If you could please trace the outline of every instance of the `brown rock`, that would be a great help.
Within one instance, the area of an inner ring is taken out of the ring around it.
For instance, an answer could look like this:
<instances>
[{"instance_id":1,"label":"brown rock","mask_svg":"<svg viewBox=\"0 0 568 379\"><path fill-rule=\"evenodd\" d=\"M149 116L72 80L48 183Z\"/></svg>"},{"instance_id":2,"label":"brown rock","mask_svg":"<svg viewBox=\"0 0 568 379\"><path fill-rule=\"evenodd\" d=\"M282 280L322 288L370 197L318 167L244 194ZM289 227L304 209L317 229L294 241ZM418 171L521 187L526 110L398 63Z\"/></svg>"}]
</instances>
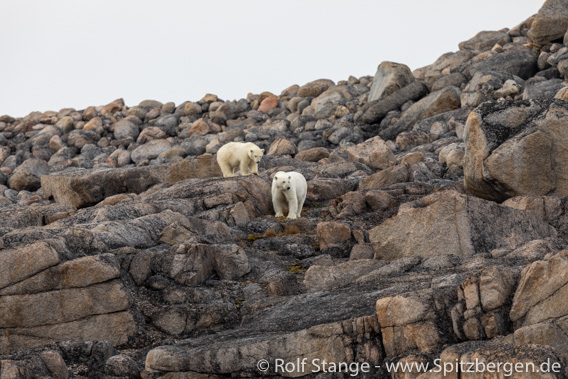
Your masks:
<instances>
[{"instance_id":1,"label":"brown rock","mask_svg":"<svg viewBox=\"0 0 568 379\"><path fill-rule=\"evenodd\" d=\"M297 150L296 146L291 142L285 138L278 138L272 143L266 155L270 156L291 155L296 154Z\"/></svg>"},{"instance_id":2,"label":"brown rock","mask_svg":"<svg viewBox=\"0 0 568 379\"><path fill-rule=\"evenodd\" d=\"M315 148L308 149L297 153L294 158L300 160L310 162L317 162L322 159L329 157L329 149L322 147L317 147Z\"/></svg>"},{"instance_id":3,"label":"brown rock","mask_svg":"<svg viewBox=\"0 0 568 379\"><path fill-rule=\"evenodd\" d=\"M125 105L124 100L120 98L104 106L101 110L101 114L105 115L106 114L114 114L115 112L123 110L123 109Z\"/></svg>"},{"instance_id":4,"label":"brown rock","mask_svg":"<svg viewBox=\"0 0 568 379\"><path fill-rule=\"evenodd\" d=\"M411 181L411 173L410 166L406 165L397 165L385 169L367 177L362 178L359 185L359 190L385 188L393 184L407 182Z\"/></svg>"},{"instance_id":5,"label":"brown rock","mask_svg":"<svg viewBox=\"0 0 568 379\"><path fill-rule=\"evenodd\" d=\"M395 158L393 152L383 140L378 135L361 143L347 148L346 150L349 158L349 160L362 163L374 169L384 169L395 163Z\"/></svg>"},{"instance_id":6,"label":"brown rock","mask_svg":"<svg viewBox=\"0 0 568 379\"><path fill-rule=\"evenodd\" d=\"M275 95L271 95L262 100L262 101L259 106L258 111L265 113L267 113L278 106L278 99Z\"/></svg>"},{"instance_id":7,"label":"brown rock","mask_svg":"<svg viewBox=\"0 0 568 379\"><path fill-rule=\"evenodd\" d=\"M351 238L351 228L347 225L342 223L334 222L320 222L317 226L317 233L320 246L320 249L323 250L339 245L350 240Z\"/></svg>"},{"instance_id":8,"label":"brown rock","mask_svg":"<svg viewBox=\"0 0 568 379\"><path fill-rule=\"evenodd\" d=\"M409 202L399 209L398 215L387 220L369 231L369 241L375 245L375 258L392 260L407 256L417 256L428 257L441 251L459 256L467 256L482 252L489 252L495 248L504 247L514 248L532 240L550 236L556 233L547 223L527 213L510 209L491 202L463 195L453 191L448 191L425 197L413 204ZM484 220L488 218L494 220L490 225Z\"/></svg>"},{"instance_id":9,"label":"brown rock","mask_svg":"<svg viewBox=\"0 0 568 379\"><path fill-rule=\"evenodd\" d=\"M188 134L189 136L198 135L204 135L212 133L217 133L222 131L221 127L217 124L210 120L206 119L200 118L192 124L189 130Z\"/></svg>"},{"instance_id":10,"label":"brown rock","mask_svg":"<svg viewBox=\"0 0 568 379\"><path fill-rule=\"evenodd\" d=\"M407 65L385 61L378 66L368 97L368 101L380 100L389 95L404 87L415 80L415 79Z\"/></svg>"},{"instance_id":11,"label":"brown rock","mask_svg":"<svg viewBox=\"0 0 568 379\"><path fill-rule=\"evenodd\" d=\"M568 28L568 12L565 1L561 0L547 0L537 14L528 33L528 37L536 44L540 45L544 45L554 40L562 38Z\"/></svg>"},{"instance_id":12,"label":"brown rock","mask_svg":"<svg viewBox=\"0 0 568 379\"><path fill-rule=\"evenodd\" d=\"M319 79L308 83L300 87L298 93L298 97L317 97L329 88L335 86L334 82L328 79Z\"/></svg>"}]
</instances>

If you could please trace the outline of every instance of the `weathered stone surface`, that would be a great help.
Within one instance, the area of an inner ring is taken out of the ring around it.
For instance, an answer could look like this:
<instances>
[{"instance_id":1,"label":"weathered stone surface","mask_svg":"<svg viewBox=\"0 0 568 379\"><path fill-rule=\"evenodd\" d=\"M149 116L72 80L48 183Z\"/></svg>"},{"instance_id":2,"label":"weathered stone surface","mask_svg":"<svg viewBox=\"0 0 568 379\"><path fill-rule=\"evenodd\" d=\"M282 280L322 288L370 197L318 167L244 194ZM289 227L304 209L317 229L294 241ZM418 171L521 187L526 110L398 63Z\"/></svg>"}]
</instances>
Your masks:
<instances>
[{"instance_id":1,"label":"weathered stone surface","mask_svg":"<svg viewBox=\"0 0 568 379\"><path fill-rule=\"evenodd\" d=\"M78 170L42 176L42 187L46 197L52 197L60 204L69 205L79 208L95 204L107 197L121 193L141 193L157 183L174 183L178 181L194 177L210 177L216 174L219 170L215 165L214 159L209 155L204 155L199 157L180 161L165 165L116 169L101 169L92 171L84 170Z\"/></svg>"},{"instance_id":2,"label":"weathered stone surface","mask_svg":"<svg viewBox=\"0 0 568 379\"><path fill-rule=\"evenodd\" d=\"M480 51L490 50L494 45L498 44L502 46L511 41L510 37L507 33L500 31L483 31L480 32L469 40L460 43L459 46L460 49Z\"/></svg>"},{"instance_id":3,"label":"weathered stone surface","mask_svg":"<svg viewBox=\"0 0 568 379\"><path fill-rule=\"evenodd\" d=\"M323 222L317 224L317 233L321 251L343 243L351 239L351 230L349 226L345 224L336 222Z\"/></svg>"},{"instance_id":4,"label":"weathered stone surface","mask_svg":"<svg viewBox=\"0 0 568 379\"><path fill-rule=\"evenodd\" d=\"M5 290L5 287L13 285L57 264L60 259L56 250L46 242L38 242L19 248L3 250L0 256L0 289Z\"/></svg>"},{"instance_id":5,"label":"weathered stone surface","mask_svg":"<svg viewBox=\"0 0 568 379\"><path fill-rule=\"evenodd\" d=\"M368 97L368 101L380 100L387 96L388 96L404 87L415 80L415 79L407 65L398 63L383 61L378 67Z\"/></svg>"},{"instance_id":6,"label":"weathered stone surface","mask_svg":"<svg viewBox=\"0 0 568 379\"><path fill-rule=\"evenodd\" d=\"M542 45L561 38L564 36L568 27L568 16L567 3L563 0L547 0L537 14L531 26L528 36L534 43Z\"/></svg>"},{"instance_id":7,"label":"weathered stone surface","mask_svg":"<svg viewBox=\"0 0 568 379\"><path fill-rule=\"evenodd\" d=\"M201 285L214 274L223 279L230 280L234 280L238 279L250 271L249 263L246 255L242 249L235 245L226 246L220 245L204 245L199 244L190 246L185 250L177 251L173 258L168 274L177 282L184 285L193 286Z\"/></svg>"},{"instance_id":8,"label":"weathered stone surface","mask_svg":"<svg viewBox=\"0 0 568 379\"><path fill-rule=\"evenodd\" d=\"M50 169L48 165L44 160L36 159L28 159L19 166L8 180L9 187L18 191L23 190L34 191L40 188L40 180L43 175L48 174Z\"/></svg>"},{"instance_id":9,"label":"weathered stone surface","mask_svg":"<svg viewBox=\"0 0 568 379\"><path fill-rule=\"evenodd\" d=\"M406 256L417 256L428 257L441 252L463 256L469 256L489 251L499 247L514 247L531 240L554 234L554 230L546 223L522 212L518 213L497 204L449 191L444 193L428 196L417 204L407 204L404 208L400 208L397 216L387 220L369 231L369 241L374 244L375 258L392 260Z\"/></svg>"},{"instance_id":10,"label":"weathered stone surface","mask_svg":"<svg viewBox=\"0 0 568 379\"><path fill-rule=\"evenodd\" d=\"M361 179L359 186L359 190L384 188L393 184L407 182L411 181L411 175L410 166L405 164L401 164L387 168L374 174Z\"/></svg>"},{"instance_id":11,"label":"weathered stone surface","mask_svg":"<svg viewBox=\"0 0 568 379\"><path fill-rule=\"evenodd\" d=\"M414 101L423 97L428 94L428 89L424 83L419 81L415 81L381 100L377 100L370 102L360 110L360 115L355 117L357 121L359 117L364 123L372 124L380 122L386 115L389 112L397 109L409 101Z\"/></svg>"},{"instance_id":12,"label":"weathered stone surface","mask_svg":"<svg viewBox=\"0 0 568 379\"><path fill-rule=\"evenodd\" d=\"M266 154L267 156L290 155L294 155L297 151L297 147L293 143L288 140L284 138L279 138L274 141L271 145Z\"/></svg>"},{"instance_id":13,"label":"weathered stone surface","mask_svg":"<svg viewBox=\"0 0 568 379\"><path fill-rule=\"evenodd\" d=\"M538 261L531 264L523 270L520 281L514 296L510 316L515 325L519 327L532 325L545 321L562 317L568 315L568 307L564 300L568 289L568 276L566 272L568 265L568 260L564 254L560 254L547 261Z\"/></svg>"},{"instance_id":14,"label":"weathered stone surface","mask_svg":"<svg viewBox=\"0 0 568 379\"><path fill-rule=\"evenodd\" d=\"M377 136L357 145L347 148L347 153L350 160L355 162L359 162L375 169L385 169L395 162L394 154L390 148L380 137Z\"/></svg>"},{"instance_id":15,"label":"weathered stone surface","mask_svg":"<svg viewBox=\"0 0 568 379\"><path fill-rule=\"evenodd\" d=\"M314 265L309 268L304 277L304 284L309 291L320 291L343 287L354 282L359 278L381 267L382 263L372 259L358 259L349 261L333 266L326 266Z\"/></svg>"},{"instance_id":16,"label":"weathered stone surface","mask_svg":"<svg viewBox=\"0 0 568 379\"><path fill-rule=\"evenodd\" d=\"M326 79L319 79L308 83L300 87L298 91L298 96L303 98L308 97L316 97L318 96L329 88L335 86L335 84L332 80Z\"/></svg>"},{"instance_id":17,"label":"weathered stone surface","mask_svg":"<svg viewBox=\"0 0 568 379\"><path fill-rule=\"evenodd\" d=\"M438 324L441 320L441 310L436 309L435 296L431 290L413 294L408 294L382 298L376 301L376 309L386 354L389 357L398 355L405 351L417 349L422 352L434 351L443 343L446 332L442 326Z\"/></svg>"},{"instance_id":18,"label":"weathered stone surface","mask_svg":"<svg viewBox=\"0 0 568 379\"><path fill-rule=\"evenodd\" d=\"M446 112L456 109L460 107L460 99L461 91L455 87L447 87L445 89L432 93L410 106L402 115L398 122L391 127L383 130L378 134L384 139L394 139L400 133L409 129L415 122Z\"/></svg>"},{"instance_id":19,"label":"weathered stone surface","mask_svg":"<svg viewBox=\"0 0 568 379\"><path fill-rule=\"evenodd\" d=\"M488 199L503 200L509 197L521 195L537 195L556 194L564 197L568 192L568 181L563 173L566 169L566 152L561 141L566 138L564 129L560 125L568 115L568 111L562 103L553 102L548 109L535 102L516 102L511 105L488 103L471 113L466 124L464 169L465 187L468 192ZM537 118L540 113L546 115Z\"/></svg>"},{"instance_id":20,"label":"weathered stone surface","mask_svg":"<svg viewBox=\"0 0 568 379\"><path fill-rule=\"evenodd\" d=\"M503 52L503 53L496 54L481 62L475 64L468 68L469 75L472 76L477 72L482 72L495 71L507 73L518 76L523 79L527 79L534 75L537 71L537 55L531 50L524 46L517 46Z\"/></svg>"}]
</instances>

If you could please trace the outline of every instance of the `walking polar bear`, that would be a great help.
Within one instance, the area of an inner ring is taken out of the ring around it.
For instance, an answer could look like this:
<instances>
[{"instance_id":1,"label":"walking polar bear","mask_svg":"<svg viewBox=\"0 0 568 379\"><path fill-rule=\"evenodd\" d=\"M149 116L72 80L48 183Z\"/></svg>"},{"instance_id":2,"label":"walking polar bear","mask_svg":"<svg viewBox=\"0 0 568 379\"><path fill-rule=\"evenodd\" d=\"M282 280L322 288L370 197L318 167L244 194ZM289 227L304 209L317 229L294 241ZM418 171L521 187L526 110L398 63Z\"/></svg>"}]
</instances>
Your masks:
<instances>
[{"instance_id":1,"label":"walking polar bear","mask_svg":"<svg viewBox=\"0 0 568 379\"><path fill-rule=\"evenodd\" d=\"M272 200L274 209L276 213L276 217L283 217L283 207L287 202L288 208L288 219L294 219L301 217L301 213L307 192L307 184L306 180L302 174L295 172L284 172L280 171L275 174L272 183Z\"/></svg>"},{"instance_id":2,"label":"walking polar bear","mask_svg":"<svg viewBox=\"0 0 568 379\"><path fill-rule=\"evenodd\" d=\"M217 153L217 161L222 171L224 177L235 177L234 169L238 167L240 168L240 174L243 176L253 174L258 175L258 164L263 156L265 149L261 149L253 143L231 142L222 146Z\"/></svg>"}]
</instances>

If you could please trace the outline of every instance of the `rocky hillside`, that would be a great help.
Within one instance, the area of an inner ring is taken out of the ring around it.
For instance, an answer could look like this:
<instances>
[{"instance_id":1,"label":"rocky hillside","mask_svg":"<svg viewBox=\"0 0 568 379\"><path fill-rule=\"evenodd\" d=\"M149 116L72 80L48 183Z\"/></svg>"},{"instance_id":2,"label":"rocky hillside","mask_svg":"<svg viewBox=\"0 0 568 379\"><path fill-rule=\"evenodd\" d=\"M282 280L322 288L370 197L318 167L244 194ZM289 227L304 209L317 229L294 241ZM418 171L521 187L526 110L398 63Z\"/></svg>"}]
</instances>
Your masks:
<instances>
[{"instance_id":1,"label":"rocky hillside","mask_svg":"<svg viewBox=\"0 0 568 379\"><path fill-rule=\"evenodd\" d=\"M478 378L482 374L469 371L467 363L486 364L485 378L568 378L568 212L568 1L547 0L539 13L511 29L483 31L428 66L411 72L403 63L382 62L375 75L337 82L325 79L289 87L278 95L266 92L235 101L224 101L213 95L177 105L150 100L129 107L120 99L104 106L32 113L23 118L0 116L0 378L223 378L227 377L390 378ZM302 217L292 221L275 218L271 200L271 174L295 170L308 179L308 195ZM229 141L251 141L267 151L257 176L223 178L215 160L216 150ZM390 369L396 363L429 365L430 372ZM436 364L455 371L444 376ZM500 372L487 371L500 364Z\"/></svg>"}]
</instances>

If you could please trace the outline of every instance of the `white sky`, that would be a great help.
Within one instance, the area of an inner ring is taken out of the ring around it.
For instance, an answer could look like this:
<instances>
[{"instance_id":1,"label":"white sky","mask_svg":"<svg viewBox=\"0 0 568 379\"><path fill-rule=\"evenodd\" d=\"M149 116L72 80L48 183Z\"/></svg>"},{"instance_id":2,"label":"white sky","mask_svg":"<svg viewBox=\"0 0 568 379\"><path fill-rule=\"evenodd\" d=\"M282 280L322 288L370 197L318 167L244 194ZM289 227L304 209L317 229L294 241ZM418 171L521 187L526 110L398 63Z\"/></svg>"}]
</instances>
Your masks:
<instances>
[{"instance_id":1,"label":"white sky","mask_svg":"<svg viewBox=\"0 0 568 379\"><path fill-rule=\"evenodd\" d=\"M0 0L0 115L24 116L31 112L103 105L122 97L129 107L147 99L179 103L188 100L197 101L207 93L217 94L223 101L244 98L250 92L270 91L276 94L293 84L301 85L316 79L327 78L336 82L354 76L374 75L378 64L385 60L407 64L412 70L433 63L441 54L458 50L458 43L468 39L480 31L514 27L538 11L545 0L353 0L347 1L325 0L208 0L196 1L184 0Z\"/></svg>"}]
</instances>

